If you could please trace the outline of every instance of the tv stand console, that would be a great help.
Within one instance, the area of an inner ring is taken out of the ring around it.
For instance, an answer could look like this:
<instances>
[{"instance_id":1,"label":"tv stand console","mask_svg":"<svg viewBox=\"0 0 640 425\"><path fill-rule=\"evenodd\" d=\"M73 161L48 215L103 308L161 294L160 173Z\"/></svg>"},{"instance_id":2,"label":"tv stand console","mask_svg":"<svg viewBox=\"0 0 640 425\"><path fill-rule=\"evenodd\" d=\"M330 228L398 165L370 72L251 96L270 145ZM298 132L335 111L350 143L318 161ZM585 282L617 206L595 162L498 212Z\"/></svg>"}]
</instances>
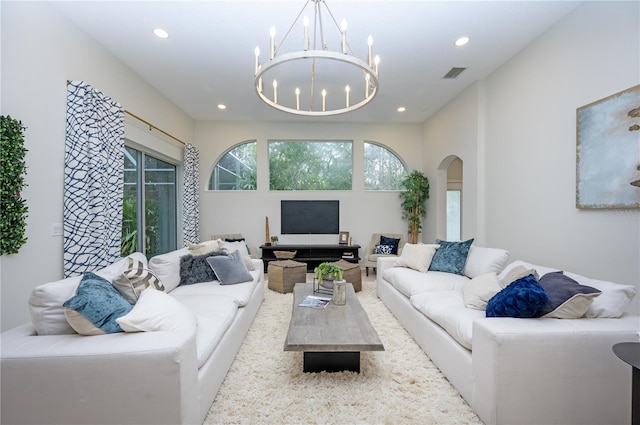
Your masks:
<instances>
[{"instance_id":1,"label":"tv stand console","mask_svg":"<svg viewBox=\"0 0 640 425\"><path fill-rule=\"evenodd\" d=\"M264 270L267 272L269 262L279 260L275 255L275 251L296 251L296 255L292 260L307 263L307 272L312 272L320 263L337 261L341 259L354 263L358 263L360 259L359 254L360 245L345 245L335 244L319 245L303 244L278 244L276 245L261 245L262 254L261 258L264 263Z\"/></svg>"}]
</instances>

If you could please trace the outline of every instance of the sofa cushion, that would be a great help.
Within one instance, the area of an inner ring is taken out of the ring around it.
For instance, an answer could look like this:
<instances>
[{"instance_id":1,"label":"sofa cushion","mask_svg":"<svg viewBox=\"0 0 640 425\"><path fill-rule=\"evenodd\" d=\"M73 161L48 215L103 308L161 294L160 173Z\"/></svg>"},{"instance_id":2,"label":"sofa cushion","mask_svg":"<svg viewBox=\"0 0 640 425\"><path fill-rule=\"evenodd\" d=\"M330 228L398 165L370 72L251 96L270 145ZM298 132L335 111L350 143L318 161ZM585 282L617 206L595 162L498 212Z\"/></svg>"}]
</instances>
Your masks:
<instances>
[{"instance_id":1,"label":"sofa cushion","mask_svg":"<svg viewBox=\"0 0 640 425\"><path fill-rule=\"evenodd\" d=\"M73 297L82 278L82 274L70 278L42 284L33 289L29 298L29 309L33 325L38 335L50 335L73 334L77 333L69 324L65 316L64 308L62 304L69 299ZM100 270L93 272L111 282L119 273L120 274L126 262L126 257ZM138 252L127 256L140 261L145 265L147 260L144 254Z\"/></svg>"},{"instance_id":2,"label":"sofa cushion","mask_svg":"<svg viewBox=\"0 0 640 425\"><path fill-rule=\"evenodd\" d=\"M129 313L115 320L125 332L179 331L195 331L197 323L195 315L186 307L169 295L153 288L148 288L141 293L137 302Z\"/></svg>"},{"instance_id":3,"label":"sofa cushion","mask_svg":"<svg viewBox=\"0 0 640 425\"><path fill-rule=\"evenodd\" d=\"M397 259L394 265L398 267L407 267L422 272L426 272L429 270L429 266L436 251L439 245L429 244L412 244L408 243L404 245L401 255Z\"/></svg>"},{"instance_id":4,"label":"sofa cushion","mask_svg":"<svg viewBox=\"0 0 640 425\"><path fill-rule=\"evenodd\" d=\"M483 274L492 272L498 274L504 270L509 258L509 252L503 249L480 247L472 244L470 247L466 262L463 269L463 273L468 277L473 278Z\"/></svg>"},{"instance_id":5,"label":"sofa cushion","mask_svg":"<svg viewBox=\"0 0 640 425\"><path fill-rule=\"evenodd\" d=\"M240 307L245 306L248 302L257 285L259 284L261 271L256 270L249 272L252 276L252 280L248 282L243 282L232 285L222 285L217 281L197 283L192 285L180 286L173 290L170 295L196 295L200 294L205 295L225 295L234 299Z\"/></svg>"},{"instance_id":6,"label":"sofa cushion","mask_svg":"<svg viewBox=\"0 0 640 425\"><path fill-rule=\"evenodd\" d=\"M78 333L82 335L101 335L109 333L115 333L124 331L115 320L130 312L132 307L129 303L113 286L109 281L91 272L85 272L74 296L62 304L65 309L65 315L70 326Z\"/></svg>"},{"instance_id":7,"label":"sofa cushion","mask_svg":"<svg viewBox=\"0 0 640 425\"><path fill-rule=\"evenodd\" d=\"M549 302L541 312L544 317L566 319L575 319L580 318L584 315L595 298L601 294L599 290L585 285L581 285L573 279L563 274L562 270L546 274L540 278L539 282L549 297Z\"/></svg>"},{"instance_id":8,"label":"sofa cushion","mask_svg":"<svg viewBox=\"0 0 640 425\"><path fill-rule=\"evenodd\" d=\"M470 280L466 276L462 276L443 272L431 272L423 273L412 269L400 267L393 267L384 270L382 276L385 280L395 287L400 292L409 298L414 295L425 291L448 290L453 291L461 288Z\"/></svg>"},{"instance_id":9,"label":"sofa cushion","mask_svg":"<svg viewBox=\"0 0 640 425\"><path fill-rule=\"evenodd\" d=\"M196 338L197 359L198 367L201 367L209 358L217 346L236 316L238 309L238 304L234 298L222 295L200 294L195 295L176 294L174 290L170 295L195 315L197 321Z\"/></svg>"},{"instance_id":10,"label":"sofa cushion","mask_svg":"<svg viewBox=\"0 0 640 425\"><path fill-rule=\"evenodd\" d=\"M439 271L463 275L463 271L469 252L470 247L474 240L473 238L463 242L453 242L436 239L436 244L440 245L433 258L429 267L429 270L434 271Z\"/></svg>"},{"instance_id":11,"label":"sofa cushion","mask_svg":"<svg viewBox=\"0 0 640 425\"><path fill-rule=\"evenodd\" d=\"M621 317L637 293L637 289L634 286L587 278L573 273L565 272L564 274L576 280L581 284L589 286L601 291L600 295L594 299L584 316L588 318L616 318Z\"/></svg>"},{"instance_id":12,"label":"sofa cushion","mask_svg":"<svg viewBox=\"0 0 640 425\"><path fill-rule=\"evenodd\" d=\"M549 298L534 276L532 274L517 280L503 289L488 301L486 308L486 317L504 317L527 318L539 317L542 310L549 302Z\"/></svg>"},{"instance_id":13,"label":"sofa cushion","mask_svg":"<svg viewBox=\"0 0 640 425\"><path fill-rule=\"evenodd\" d=\"M170 292L178 286L180 282L180 257L190 254L187 247L152 257L149 261L149 269L153 271L163 284L166 292Z\"/></svg>"},{"instance_id":14,"label":"sofa cushion","mask_svg":"<svg viewBox=\"0 0 640 425\"><path fill-rule=\"evenodd\" d=\"M487 302L502 289L500 286L496 273L490 272L476 276L463 286L462 291L465 307L484 311L486 308Z\"/></svg>"},{"instance_id":15,"label":"sofa cushion","mask_svg":"<svg viewBox=\"0 0 640 425\"><path fill-rule=\"evenodd\" d=\"M207 257L206 261L212 269L217 277L221 285L229 285L252 280L252 276L248 271L242 259L240 252L235 251L227 255Z\"/></svg>"},{"instance_id":16,"label":"sofa cushion","mask_svg":"<svg viewBox=\"0 0 640 425\"><path fill-rule=\"evenodd\" d=\"M463 300L459 294L451 291L431 291L414 295L410 299L411 304L419 311L431 320L440 326L453 338L464 347L468 349L472 349L472 338L473 322L484 317L484 312L479 310L465 308Z\"/></svg>"}]
</instances>

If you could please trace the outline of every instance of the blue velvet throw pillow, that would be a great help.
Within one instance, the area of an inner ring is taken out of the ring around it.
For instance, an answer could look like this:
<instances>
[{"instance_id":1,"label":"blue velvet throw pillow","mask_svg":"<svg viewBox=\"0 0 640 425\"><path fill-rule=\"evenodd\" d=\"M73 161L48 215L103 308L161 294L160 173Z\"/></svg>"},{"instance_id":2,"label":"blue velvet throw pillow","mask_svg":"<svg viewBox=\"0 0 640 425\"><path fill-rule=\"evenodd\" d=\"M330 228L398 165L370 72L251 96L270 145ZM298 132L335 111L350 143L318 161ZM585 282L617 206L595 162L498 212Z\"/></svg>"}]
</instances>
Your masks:
<instances>
[{"instance_id":1,"label":"blue velvet throw pillow","mask_svg":"<svg viewBox=\"0 0 640 425\"><path fill-rule=\"evenodd\" d=\"M400 240L399 238L394 238L385 236L381 236L380 241L380 245L386 245L391 246L391 254L396 255L398 254L398 248Z\"/></svg>"},{"instance_id":2,"label":"blue velvet throw pillow","mask_svg":"<svg viewBox=\"0 0 640 425\"><path fill-rule=\"evenodd\" d=\"M91 272L85 272L74 296L62 304L77 315L65 313L69 323L78 333L86 335L97 335L107 333L123 332L116 319L131 312L132 306L115 288L109 281Z\"/></svg>"},{"instance_id":3,"label":"blue velvet throw pillow","mask_svg":"<svg viewBox=\"0 0 640 425\"><path fill-rule=\"evenodd\" d=\"M541 313L550 300L545 291L532 274L530 274L515 281L492 297L488 302L486 308L486 317L503 317L528 318L539 317Z\"/></svg>"},{"instance_id":4,"label":"blue velvet throw pillow","mask_svg":"<svg viewBox=\"0 0 640 425\"><path fill-rule=\"evenodd\" d=\"M429 271L438 271L456 274L463 275L463 270L469 253L470 247L474 240L473 238L463 242L453 242L436 239L435 243L441 246L436 251L429 267Z\"/></svg>"}]
</instances>

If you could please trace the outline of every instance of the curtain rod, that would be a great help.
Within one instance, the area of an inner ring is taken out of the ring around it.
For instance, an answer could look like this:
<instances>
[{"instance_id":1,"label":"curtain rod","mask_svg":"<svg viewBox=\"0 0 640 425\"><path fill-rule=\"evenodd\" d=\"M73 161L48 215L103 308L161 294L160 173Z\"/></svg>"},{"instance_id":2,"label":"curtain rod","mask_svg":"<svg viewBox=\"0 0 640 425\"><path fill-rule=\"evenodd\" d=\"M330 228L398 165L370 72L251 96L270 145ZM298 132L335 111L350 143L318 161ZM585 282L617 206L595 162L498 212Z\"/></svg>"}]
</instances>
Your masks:
<instances>
[{"instance_id":1,"label":"curtain rod","mask_svg":"<svg viewBox=\"0 0 640 425\"><path fill-rule=\"evenodd\" d=\"M124 110L125 113L138 120L149 126L149 130L156 130L160 132L170 138L180 143L184 146L186 143L177 138L170 134L157 127L140 117L134 114L127 110Z\"/></svg>"}]
</instances>

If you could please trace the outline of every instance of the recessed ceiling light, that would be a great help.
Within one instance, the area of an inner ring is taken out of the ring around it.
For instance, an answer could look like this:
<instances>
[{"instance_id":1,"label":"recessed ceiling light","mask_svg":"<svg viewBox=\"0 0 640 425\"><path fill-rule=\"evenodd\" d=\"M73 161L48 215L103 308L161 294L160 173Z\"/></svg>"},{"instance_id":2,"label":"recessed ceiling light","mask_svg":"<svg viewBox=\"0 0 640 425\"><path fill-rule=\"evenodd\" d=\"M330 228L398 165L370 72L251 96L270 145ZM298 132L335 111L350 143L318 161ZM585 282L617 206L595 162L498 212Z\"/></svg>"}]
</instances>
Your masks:
<instances>
[{"instance_id":1,"label":"recessed ceiling light","mask_svg":"<svg viewBox=\"0 0 640 425\"><path fill-rule=\"evenodd\" d=\"M227 109L226 108L226 105L222 104L219 104L217 105L218 109L223 110Z\"/></svg>"},{"instance_id":2,"label":"recessed ceiling light","mask_svg":"<svg viewBox=\"0 0 640 425\"><path fill-rule=\"evenodd\" d=\"M156 28L153 30L154 36L155 34L158 38L165 39L169 38L169 33L163 29L159 28Z\"/></svg>"},{"instance_id":3,"label":"recessed ceiling light","mask_svg":"<svg viewBox=\"0 0 640 425\"><path fill-rule=\"evenodd\" d=\"M405 112L406 110L406 108L404 107L398 107L397 110L399 112Z\"/></svg>"},{"instance_id":4,"label":"recessed ceiling light","mask_svg":"<svg viewBox=\"0 0 640 425\"><path fill-rule=\"evenodd\" d=\"M466 45L470 40L471 39L467 36L462 36L456 40L454 44L459 47Z\"/></svg>"}]
</instances>

